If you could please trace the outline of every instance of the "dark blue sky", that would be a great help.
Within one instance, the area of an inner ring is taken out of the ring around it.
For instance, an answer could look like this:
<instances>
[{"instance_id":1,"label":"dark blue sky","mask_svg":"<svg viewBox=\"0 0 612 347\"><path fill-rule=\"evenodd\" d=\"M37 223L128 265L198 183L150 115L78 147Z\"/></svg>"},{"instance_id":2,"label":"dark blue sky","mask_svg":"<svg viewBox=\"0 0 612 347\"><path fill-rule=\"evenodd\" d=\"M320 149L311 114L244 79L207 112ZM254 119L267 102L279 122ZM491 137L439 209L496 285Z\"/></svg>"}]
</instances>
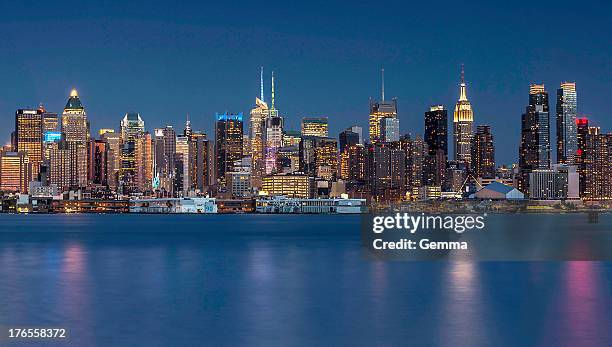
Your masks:
<instances>
[{"instance_id":1,"label":"dark blue sky","mask_svg":"<svg viewBox=\"0 0 612 347\"><path fill-rule=\"evenodd\" d=\"M297 129L302 115L328 115L333 136L352 123L367 127L368 98L380 96L380 67L385 66L387 96L397 96L402 133L423 134L423 114L430 104L443 103L449 110L449 119L457 97L460 64L465 62L468 96L474 108L476 124L491 124L495 136L498 164L516 162L521 114L526 104L529 83L544 82L552 97L561 80L577 81L579 114L586 114L605 131L612 130L610 99L612 87L612 35L609 2L594 3L574 1L502 2L472 2L466 5L459 1L399 2L346 2L318 1L277 3L249 1L214 2L188 1L178 4L157 1L49 2L41 5L31 1L0 4L0 138L7 142L14 123L14 109L44 103L49 110L61 112L72 86L77 88L90 117L93 132L102 127L117 127L124 113L133 109L142 115L149 130L169 123L182 130L186 113L190 114L194 128L202 129L212 136L214 112L248 112L259 94L259 65L265 66L269 93L269 72L274 69L277 75L277 104L289 127Z\"/></svg>"}]
</instances>

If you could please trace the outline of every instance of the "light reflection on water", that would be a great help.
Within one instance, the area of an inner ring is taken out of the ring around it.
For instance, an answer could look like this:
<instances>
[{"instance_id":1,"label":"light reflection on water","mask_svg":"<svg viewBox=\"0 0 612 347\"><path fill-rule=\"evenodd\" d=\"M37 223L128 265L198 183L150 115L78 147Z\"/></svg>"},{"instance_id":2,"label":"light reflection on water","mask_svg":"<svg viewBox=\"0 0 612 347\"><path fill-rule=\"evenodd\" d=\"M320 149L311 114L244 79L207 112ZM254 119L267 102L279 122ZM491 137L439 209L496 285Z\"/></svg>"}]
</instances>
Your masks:
<instances>
[{"instance_id":1,"label":"light reflection on water","mask_svg":"<svg viewBox=\"0 0 612 347\"><path fill-rule=\"evenodd\" d=\"M0 216L0 326L66 326L75 345L218 345L311 345L315 344L396 345L467 346L565 345L569 346L610 345L612 269L611 263L583 262L409 262L366 261L361 257L358 230L359 218L340 216L188 216Z\"/></svg>"}]
</instances>

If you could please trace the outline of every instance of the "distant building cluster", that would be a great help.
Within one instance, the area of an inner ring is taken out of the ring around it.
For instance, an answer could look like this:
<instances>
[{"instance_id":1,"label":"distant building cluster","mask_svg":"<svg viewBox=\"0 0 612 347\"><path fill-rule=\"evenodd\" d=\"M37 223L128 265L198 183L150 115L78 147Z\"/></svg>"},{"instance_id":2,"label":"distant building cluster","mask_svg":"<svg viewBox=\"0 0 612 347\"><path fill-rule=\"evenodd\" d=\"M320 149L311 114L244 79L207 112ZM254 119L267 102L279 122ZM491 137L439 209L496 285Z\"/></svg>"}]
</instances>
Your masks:
<instances>
[{"instance_id":1,"label":"distant building cluster","mask_svg":"<svg viewBox=\"0 0 612 347\"><path fill-rule=\"evenodd\" d=\"M493 131L489 125L474 125L474 112L467 96L467 86L462 65L458 100L454 106L451 135L449 131L448 109L443 105L433 105L424 112L424 135L400 134L397 98L385 99L383 70L381 100L369 99L369 139L364 139L363 129L356 125L349 126L336 137L330 137L328 116L302 117L300 131L286 129L284 119L275 103L275 78L272 72L270 104L265 101L263 67L261 71L261 92L249 114L224 112L216 114L213 138L192 128L188 117L182 132L169 125L148 131L142 116L135 112L127 112L119 123L119 129L103 129L91 134L88 115L76 90L72 90L61 115L46 110L42 105L36 109L18 109L15 113L15 127L10 144L0 150L0 189L5 195L18 192L37 197L52 197L63 201L72 197L104 200L198 197L214 197L232 200L279 196L298 199L335 198L340 197L363 198L376 203L393 203L409 200L453 198L571 200L612 200L612 134L603 132L577 113L576 83L562 82L556 93L556 161L551 157L551 120L548 93L543 84L530 85L528 104L522 116L518 164L496 167Z\"/></svg>"}]
</instances>

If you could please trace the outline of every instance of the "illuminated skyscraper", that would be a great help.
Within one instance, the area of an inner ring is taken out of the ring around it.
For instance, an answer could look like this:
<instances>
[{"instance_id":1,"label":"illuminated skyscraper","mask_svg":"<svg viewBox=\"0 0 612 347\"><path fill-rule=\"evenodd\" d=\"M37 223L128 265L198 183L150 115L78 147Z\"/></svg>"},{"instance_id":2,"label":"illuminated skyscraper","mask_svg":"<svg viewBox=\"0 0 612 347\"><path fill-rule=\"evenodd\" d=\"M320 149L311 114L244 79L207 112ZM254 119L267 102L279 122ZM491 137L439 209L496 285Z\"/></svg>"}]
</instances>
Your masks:
<instances>
[{"instance_id":1,"label":"illuminated skyscraper","mask_svg":"<svg viewBox=\"0 0 612 347\"><path fill-rule=\"evenodd\" d=\"M175 163L174 164L176 149L176 133L172 126L166 126L165 128L155 129L154 138L154 151L155 183L153 186L154 189L162 191L166 194L172 195L174 184L173 186Z\"/></svg>"},{"instance_id":2,"label":"illuminated skyscraper","mask_svg":"<svg viewBox=\"0 0 612 347\"><path fill-rule=\"evenodd\" d=\"M62 131L65 142L60 147L60 151L67 151L69 154L70 165L66 168L69 174L64 176L65 180L71 188L86 187L87 179L87 143L90 135L87 114L81 102L76 89L72 89L68 101L62 114Z\"/></svg>"},{"instance_id":3,"label":"illuminated skyscraper","mask_svg":"<svg viewBox=\"0 0 612 347\"><path fill-rule=\"evenodd\" d=\"M138 161L142 161L143 149L144 144L142 137L144 133L145 126L144 122L139 114L135 112L127 112L120 123L121 133L121 164L119 172L119 183L122 188L122 192L126 194L137 192L141 192L143 188L143 179L139 175Z\"/></svg>"},{"instance_id":4,"label":"illuminated skyscraper","mask_svg":"<svg viewBox=\"0 0 612 347\"><path fill-rule=\"evenodd\" d=\"M223 182L225 179L225 173L233 171L234 162L242 158L243 140L243 113L235 114L223 113L225 114L216 114L215 138L216 148L216 175L217 179Z\"/></svg>"},{"instance_id":5,"label":"illuminated skyscraper","mask_svg":"<svg viewBox=\"0 0 612 347\"><path fill-rule=\"evenodd\" d=\"M474 136L472 146L472 166L471 170L473 175L478 178L495 178L495 153L493 140L493 136L491 132L491 127L487 125L479 125Z\"/></svg>"},{"instance_id":6,"label":"illuminated skyscraper","mask_svg":"<svg viewBox=\"0 0 612 347\"><path fill-rule=\"evenodd\" d=\"M329 136L328 125L328 117L303 117L301 125L301 136L310 136L327 137Z\"/></svg>"},{"instance_id":7,"label":"illuminated skyscraper","mask_svg":"<svg viewBox=\"0 0 612 347\"><path fill-rule=\"evenodd\" d=\"M275 106L275 85L274 72L272 72L271 96L272 94L271 105L268 116L265 121L265 132L264 138L265 147L264 151L265 169L265 174L271 174L279 172L277 153L279 148L283 146L283 120Z\"/></svg>"},{"instance_id":8,"label":"illuminated skyscraper","mask_svg":"<svg viewBox=\"0 0 612 347\"><path fill-rule=\"evenodd\" d=\"M52 143L50 150L50 183L56 185L62 191L73 190L87 186L87 149L86 145L79 142L70 142L64 139L59 142Z\"/></svg>"},{"instance_id":9,"label":"illuminated skyscraper","mask_svg":"<svg viewBox=\"0 0 612 347\"><path fill-rule=\"evenodd\" d=\"M454 125L453 133L454 145L454 157L455 161L464 161L469 165L471 158L471 151L470 147L473 134L473 111L470 103L467 98L466 85L464 75L464 68L462 64L461 71L460 96L455 106L453 123Z\"/></svg>"},{"instance_id":10,"label":"illuminated skyscraper","mask_svg":"<svg viewBox=\"0 0 612 347\"><path fill-rule=\"evenodd\" d=\"M14 134L15 148L17 152L23 152L29 159L32 177L27 178L28 182L37 178L43 158L43 129L44 127L42 110L24 109L18 109L15 114L15 132Z\"/></svg>"},{"instance_id":11,"label":"illuminated skyscraper","mask_svg":"<svg viewBox=\"0 0 612 347\"><path fill-rule=\"evenodd\" d=\"M428 155L425 162L424 174L427 185L440 185L444 182L446 169L446 164L448 157L448 119L447 110L441 105L435 105L430 107L429 111L425 113L425 127L424 140L428 148Z\"/></svg>"},{"instance_id":12,"label":"illuminated skyscraper","mask_svg":"<svg viewBox=\"0 0 612 347\"><path fill-rule=\"evenodd\" d=\"M586 200L612 200L612 134L601 134L599 127L590 127L589 132L586 138L586 144L584 156L585 174L585 189L582 198Z\"/></svg>"},{"instance_id":13,"label":"illuminated skyscraper","mask_svg":"<svg viewBox=\"0 0 612 347\"><path fill-rule=\"evenodd\" d=\"M390 102L385 100L384 83L384 69L380 71L382 75L381 102L375 102L370 98L370 106L369 125L370 141L374 142L382 140L382 135L380 127L382 118L397 118L397 99L393 98Z\"/></svg>"},{"instance_id":14,"label":"illuminated skyscraper","mask_svg":"<svg viewBox=\"0 0 612 347\"><path fill-rule=\"evenodd\" d=\"M265 122L269 115L269 109L267 103L264 102L263 97L263 78L262 76L261 87L261 94L262 99L256 97L256 107L251 110L249 127L251 147L252 169L253 185L259 187L261 178L265 173L264 149L265 127Z\"/></svg>"},{"instance_id":15,"label":"illuminated skyscraper","mask_svg":"<svg viewBox=\"0 0 612 347\"><path fill-rule=\"evenodd\" d=\"M175 169L176 176L174 181L175 187L175 192L180 192L185 195L189 189L191 185L189 179L190 178L189 171L189 137L184 135L180 135L182 136L177 136L176 141Z\"/></svg>"},{"instance_id":16,"label":"illuminated skyscraper","mask_svg":"<svg viewBox=\"0 0 612 347\"><path fill-rule=\"evenodd\" d=\"M526 112L522 115L521 124L521 142L519 154L519 167L520 173L518 189L528 195L529 189L529 173L534 170L539 169L549 169L551 164L550 159L550 132L548 94L545 89L544 85L534 84L530 86L529 104L526 108Z\"/></svg>"},{"instance_id":17,"label":"illuminated skyscraper","mask_svg":"<svg viewBox=\"0 0 612 347\"><path fill-rule=\"evenodd\" d=\"M28 193L28 186L31 175L31 167L28 156L25 152L15 152L0 150L0 191L9 192L15 192Z\"/></svg>"},{"instance_id":18,"label":"illuminated skyscraper","mask_svg":"<svg viewBox=\"0 0 612 347\"><path fill-rule=\"evenodd\" d=\"M579 118L576 120L577 130L577 149L575 157L575 163L578 167L579 181L579 188L580 196L583 197L586 187L586 176L585 153L587 141L587 137L589 132L589 122L587 118Z\"/></svg>"},{"instance_id":19,"label":"illuminated skyscraper","mask_svg":"<svg viewBox=\"0 0 612 347\"><path fill-rule=\"evenodd\" d=\"M86 143L89 137L89 125L86 112L81 102L76 89L72 89L71 93L62 115L62 131L65 135L66 142L73 142Z\"/></svg>"},{"instance_id":20,"label":"illuminated skyscraper","mask_svg":"<svg viewBox=\"0 0 612 347\"><path fill-rule=\"evenodd\" d=\"M577 103L576 84L573 82L562 82L557 92L556 117L557 139L557 163L574 164L577 148L577 130L576 126L577 108Z\"/></svg>"},{"instance_id":21,"label":"illuminated skyscraper","mask_svg":"<svg viewBox=\"0 0 612 347\"><path fill-rule=\"evenodd\" d=\"M212 152L210 149L211 145L206 138L206 135L200 132L194 131L191 135L189 141L189 174L190 176L189 181L192 189L197 190L202 193L205 192L206 188L210 183L209 179L210 175L209 171L210 169L210 153Z\"/></svg>"},{"instance_id":22,"label":"illuminated skyscraper","mask_svg":"<svg viewBox=\"0 0 612 347\"><path fill-rule=\"evenodd\" d=\"M347 145L341 153L340 176L342 179L346 180L349 188L353 186L363 186L366 182L366 154L367 156L366 148L362 145L358 143Z\"/></svg>"},{"instance_id":23,"label":"illuminated skyscraper","mask_svg":"<svg viewBox=\"0 0 612 347\"><path fill-rule=\"evenodd\" d=\"M99 131L100 139L106 143L106 154L107 166L106 170L107 176L107 183L110 188L114 190L118 187L118 179L121 166L121 156L122 152L121 141L121 136L112 129L103 129Z\"/></svg>"}]
</instances>

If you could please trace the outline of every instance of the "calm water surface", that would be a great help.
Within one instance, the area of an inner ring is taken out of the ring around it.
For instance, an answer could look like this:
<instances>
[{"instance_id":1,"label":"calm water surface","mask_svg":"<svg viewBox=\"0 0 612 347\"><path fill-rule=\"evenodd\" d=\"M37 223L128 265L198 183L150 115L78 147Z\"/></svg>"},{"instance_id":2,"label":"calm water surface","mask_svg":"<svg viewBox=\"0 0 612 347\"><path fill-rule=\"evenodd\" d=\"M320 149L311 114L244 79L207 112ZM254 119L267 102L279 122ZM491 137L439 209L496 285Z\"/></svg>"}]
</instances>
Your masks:
<instances>
[{"instance_id":1,"label":"calm water surface","mask_svg":"<svg viewBox=\"0 0 612 347\"><path fill-rule=\"evenodd\" d=\"M316 345L522 346L612 346L612 262L385 262L364 260L360 247L359 216L199 215L4 215L0 216L0 327L40 326L67 327L71 346L141 346L256 345L303 346ZM585 218L578 215L540 217L544 218ZM510 220L518 216L498 216Z\"/></svg>"}]
</instances>

